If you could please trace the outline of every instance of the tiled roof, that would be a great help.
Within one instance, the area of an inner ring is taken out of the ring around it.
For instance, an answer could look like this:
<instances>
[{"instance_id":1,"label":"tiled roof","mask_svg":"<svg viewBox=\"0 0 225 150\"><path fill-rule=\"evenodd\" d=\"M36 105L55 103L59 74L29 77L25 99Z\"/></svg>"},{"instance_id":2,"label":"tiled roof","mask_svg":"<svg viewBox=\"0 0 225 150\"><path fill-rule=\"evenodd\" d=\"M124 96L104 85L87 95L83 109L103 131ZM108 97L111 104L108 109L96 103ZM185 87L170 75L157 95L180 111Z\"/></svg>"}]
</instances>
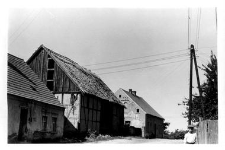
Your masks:
<instances>
[{"instance_id":1,"label":"tiled roof","mask_svg":"<svg viewBox=\"0 0 225 150\"><path fill-rule=\"evenodd\" d=\"M122 89L133 101L143 109L146 113L151 115L154 116L164 119L161 115L150 106L143 98L136 95L136 96L127 91L123 89Z\"/></svg>"},{"instance_id":2,"label":"tiled roof","mask_svg":"<svg viewBox=\"0 0 225 150\"><path fill-rule=\"evenodd\" d=\"M94 95L101 98L105 100L109 100L109 101L123 105L119 100L104 82L95 74L89 70L88 70L72 60L53 51L49 49L43 45L41 45L37 51L40 49L44 49L55 61L58 65L65 73L78 88L84 93ZM32 55L31 57L28 61L33 58L32 57Z\"/></svg>"},{"instance_id":3,"label":"tiled roof","mask_svg":"<svg viewBox=\"0 0 225 150\"><path fill-rule=\"evenodd\" d=\"M7 88L7 93L10 94L37 101L53 105L61 107L63 107L63 106L54 96L45 85L31 69L24 61L24 60L10 54L8 54L8 69Z\"/></svg>"}]
</instances>

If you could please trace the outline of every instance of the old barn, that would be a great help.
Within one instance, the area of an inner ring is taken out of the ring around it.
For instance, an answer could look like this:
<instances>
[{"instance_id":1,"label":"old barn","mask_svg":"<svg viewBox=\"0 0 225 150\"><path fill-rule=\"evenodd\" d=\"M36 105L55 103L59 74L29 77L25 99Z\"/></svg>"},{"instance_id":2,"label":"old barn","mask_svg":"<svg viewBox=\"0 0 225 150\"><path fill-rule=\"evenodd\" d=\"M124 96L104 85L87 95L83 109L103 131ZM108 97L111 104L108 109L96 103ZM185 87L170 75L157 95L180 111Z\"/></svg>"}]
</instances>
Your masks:
<instances>
[{"instance_id":1,"label":"old barn","mask_svg":"<svg viewBox=\"0 0 225 150\"><path fill-rule=\"evenodd\" d=\"M88 130L95 131L102 134L117 134L121 133L124 121L124 106L118 99L105 83L95 74L89 70L88 70L72 60L53 51L41 45L28 60L27 63L32 69L47 86L58 99L66 108L65 113L65 135L72 132L74 136L77 133L84 133L88 131Z\"/></svg>"},{"instance_id":2,"label":"old barn","mask_svg":"<svg viewBox=\"0 0 225 150\"><path fill-rule=\"evenodd\" d=\"M55 140L60 138L63 136L64 120L64 107L58 101L46 86L23 60L8 53L8 75L7 82L8 116L8 143L20 141L51 140Z\"/></svg>"},{"instance_id":3,"label":"old barn","mask_svg":"<svg viewBox=\"0 0 225 150\"><path fill-rule=\"evenodd\" d=\"M125 125L130 127L129 134L131 135L135 135L150 138L162 138L163 136L163 126L164 118L145 101L142 97L138 96L136 91L132 91L132 89L129 89L129 91L123 90L125 89L119 88L121 89L117 90L115 94L125 106L124 115L125 121Z\"/></svg>"}]
</instances>

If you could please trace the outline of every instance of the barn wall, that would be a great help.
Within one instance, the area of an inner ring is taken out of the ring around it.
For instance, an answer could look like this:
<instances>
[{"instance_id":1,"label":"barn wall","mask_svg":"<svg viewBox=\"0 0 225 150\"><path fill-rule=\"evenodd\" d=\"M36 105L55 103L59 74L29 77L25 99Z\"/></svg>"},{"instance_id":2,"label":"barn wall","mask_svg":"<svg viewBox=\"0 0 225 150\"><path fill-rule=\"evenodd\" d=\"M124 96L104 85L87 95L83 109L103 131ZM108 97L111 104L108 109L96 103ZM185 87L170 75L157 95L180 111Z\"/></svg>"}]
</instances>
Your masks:
<instances>
[{"instance_id":1,"label":"barn wall","mask_svg":"<svg viewBox=\"0 0 225 150\"><path fill-rule=\"evenodd\" d=\"M81 109L80 114L81 112L80 119L80 132L87 132L88 130L95 131L98 133L100 133L100 118L102 105L102 101L97 97L89 95L83 95L82 99L81 100Z\"/></svg>"},{"instance_id":2,"label":"barn wall","mask_svg":"<svg viewBox=\"0 0 225 150\"><path fill-rule=\"evenodd\" d=\"M124 109L121 105L110 102L106 100L104 100L92 95L85 94L82 98L81 101L81 110L80 131L83 132L92 131L96 131L97 133L115 135L120 135L122 132L123 127L124 123L124 118L123 113L124 115Z\"/></svg>"},{"instance_id":3,"label":"barn wall","mask_svg":"<svg viewBox=\"0 0 225 150\"><path fill-rule=\"evenodd\" d=\"M25 136L27 140L33 140L50 139L54 139L59 138L63 136L64 120L64 110L65 109L54 106L23 98L17 96L11 95L8 94L8 139L10 143L10 141L12 137L17 137L19 132L20 118L21 108L24 108L28 110L27 121L27 127L25 130ZM42 116L47 116L47 126L46 131L43 131L42 120ZM56 131L53 131L52 117L53 117L57 118L56 127Z\"/></svg>"},{"instance_id":4,"label":"barn wall","mask_svg":"<svg viewBox=\"0 0 225 150\"><path fill-rule=\"evenodd\" d=\"M124 122L124 107L118 104L115 103L111 105L113 105L113 116L112 120L113 118L112 123L112 131L114 135L119 135L123 132Z\"/></svg>"},{"instance_id":5,"label":"barn wall","mask_svg":"<svg viewBox=\"0 0 225 150\"><path fill-rule=\"evenodd\" d=\"M145 136L154 138L152 137L161 138L163 137L163 122L164 120L160 118L147 114L146 115L146 119L145 132Z\"/></svg>"},{"instance_id":6,"label":"barn wall","mask_svg":"<svg viewBox=\"0 0 225 150\"><path fill-rule=\"evenodd\" d=\"M81 91L79 89L70 79L61 68L57 65L55 65L54 80L54 93L70 93L77 92Z\"/></svg>"}]
</instances>

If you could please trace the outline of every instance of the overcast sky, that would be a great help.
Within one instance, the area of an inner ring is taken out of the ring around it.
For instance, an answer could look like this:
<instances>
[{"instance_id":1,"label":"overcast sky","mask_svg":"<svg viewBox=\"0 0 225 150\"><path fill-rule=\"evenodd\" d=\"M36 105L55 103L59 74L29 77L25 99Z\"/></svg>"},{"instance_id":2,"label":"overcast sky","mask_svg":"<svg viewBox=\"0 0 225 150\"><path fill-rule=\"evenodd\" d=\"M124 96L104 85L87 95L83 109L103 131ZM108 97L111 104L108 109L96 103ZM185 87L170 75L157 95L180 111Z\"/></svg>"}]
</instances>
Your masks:
<instances>
[{"instance_id":1,"label":"overcast sky","mask_svg":"<svg viewBox=\"0 0 225 150\"><path fill-rule=\"evenodd\" d=\"M187 120L183 118L182 114L185 110L183 106L178 106L184 99L189 96L189 73L188 38L188 9L182 8L171 9L148 8L142 9L102 8L73 8L55 9L11 9L9 13L9 18L8 33L9 53L21 58L27 60L42 43L50 49L71 59L100 76L103 81L108 85L110 89L114 92L121 88L126 90L131 89L137 91L137 95L142 97L159 113L164 117L166 122L170 122L169 130L173 131L176 129L186 129L187 125ZM216 19L215 8L202 8L200 13L197 8L190 8L190 43L195 45L198 44L198 65L206 64L209 59L211 49L217 55ZM197 14L199 13L200 19L199 38L196 33L197 21ZM196 79L194 74L193 85L195 87L194 92L197 92L196 87ZM203 72L199 71L202 84L204 79Z\"/></svg>"}]
</instances>

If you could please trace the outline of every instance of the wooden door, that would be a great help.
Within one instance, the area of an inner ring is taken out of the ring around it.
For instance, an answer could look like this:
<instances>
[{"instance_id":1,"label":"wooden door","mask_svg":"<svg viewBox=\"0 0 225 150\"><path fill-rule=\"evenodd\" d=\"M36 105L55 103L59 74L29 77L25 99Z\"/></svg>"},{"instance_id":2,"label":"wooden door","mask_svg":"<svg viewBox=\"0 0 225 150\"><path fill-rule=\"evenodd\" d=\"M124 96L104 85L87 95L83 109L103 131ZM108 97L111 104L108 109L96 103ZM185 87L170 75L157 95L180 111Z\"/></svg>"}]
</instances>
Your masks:
<instances>
[{"instance_id":1,"label":"wooden door","mask_svg":"<svg viewBox=\"0 0 225 150\"><path fill-rule=\"evenodd\" d=\"M18 136L18 140L24 140L24 135L26 134L27 130L27 121L28 109L24 108L21 108L20 119L19 129Z\"/></svg>"}]
</instances>

